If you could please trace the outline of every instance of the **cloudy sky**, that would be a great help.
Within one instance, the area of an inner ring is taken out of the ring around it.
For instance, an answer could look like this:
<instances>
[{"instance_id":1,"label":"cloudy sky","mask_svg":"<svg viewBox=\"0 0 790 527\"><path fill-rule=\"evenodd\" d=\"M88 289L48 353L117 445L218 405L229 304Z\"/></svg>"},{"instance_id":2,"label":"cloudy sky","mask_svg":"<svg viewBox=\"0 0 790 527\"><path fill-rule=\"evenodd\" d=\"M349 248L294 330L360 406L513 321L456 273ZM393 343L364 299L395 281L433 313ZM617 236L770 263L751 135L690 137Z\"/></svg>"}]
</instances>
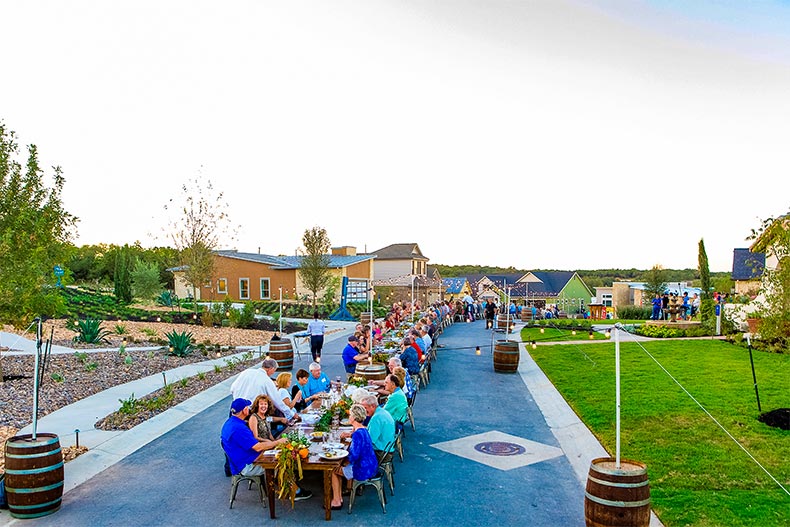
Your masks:
<instances>
[{"instance_id":1,"label":"cloudy sky","mask_svg":"<svg viewBox=\"0 0 790 527\"><path fill-rule=\"evenodd\" d=\"M293 255L306 228L325 227L333 244L374 250L393 243L417 242L432 263L512 266L523 269L668 268L696 267L698 241L704 238L712 271L731 270L732 248L749 246L746 237L765 218L787 212L790 121L790 3L777 1L457 0L211 1L0 1L4 54L0 99L0 119L26 143L37 143L44 166L62 165L66 179L64 197L68 210L80 218L76 243L157 243L167 219L163 206L199 173L224 192L240 234L230 245L243 251Z\"/></svg>"}]
</instances>

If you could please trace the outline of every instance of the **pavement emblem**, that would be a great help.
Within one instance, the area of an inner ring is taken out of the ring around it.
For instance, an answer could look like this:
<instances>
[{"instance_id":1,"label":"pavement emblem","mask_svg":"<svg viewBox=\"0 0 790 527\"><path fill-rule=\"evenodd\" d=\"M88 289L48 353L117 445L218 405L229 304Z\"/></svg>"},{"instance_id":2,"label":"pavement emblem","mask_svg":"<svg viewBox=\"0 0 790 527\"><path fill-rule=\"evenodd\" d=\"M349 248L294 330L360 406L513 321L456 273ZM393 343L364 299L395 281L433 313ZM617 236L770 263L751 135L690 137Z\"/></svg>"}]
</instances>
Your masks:
<instances>
[{"instance_id":1,"label":"pavement emblem","mask_svg":"<svg viewBox=\"0 0 790 527\"><path fill-rule=\"evenodd\" d=\"M450 441L433 444L432 447L497 469L505 471L537 463L558 457L563 455L563 451L559 448L504 433L496 430L484 433L465 437Z\"/></svg>"}]
</instances>

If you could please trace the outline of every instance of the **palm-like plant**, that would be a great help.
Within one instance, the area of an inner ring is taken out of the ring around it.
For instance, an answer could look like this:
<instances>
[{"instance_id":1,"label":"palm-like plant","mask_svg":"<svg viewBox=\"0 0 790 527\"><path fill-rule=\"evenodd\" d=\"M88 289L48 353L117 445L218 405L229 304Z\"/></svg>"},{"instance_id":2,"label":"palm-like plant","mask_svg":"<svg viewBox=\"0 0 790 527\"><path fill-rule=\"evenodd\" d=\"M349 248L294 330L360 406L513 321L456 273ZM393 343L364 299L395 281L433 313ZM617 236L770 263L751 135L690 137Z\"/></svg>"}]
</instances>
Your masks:
<instances>
[{"instance_id":1,"label":"palm-like plant","mask_svg":"<svg viewBox=\"0 0 790 527\"><path fill-rule=\"evenodd\" d=\"M88 344L96 344L102 342L108 342L107 337L111 332L101 327L102 320L97 319L87 318L84 320L77 320L75 330L78 334L72 339L76 342L82 342Z\"/></svg>"},{"instance_id":2,"label":"palm-like plant","mask_svg":"<svg viewBox=\"0 0 790 527\"><path fill-rule=\"evenodd\" d=\"M174 330L173 331L165 334L169 342L170 354L179 357L184 357L193 351L192 343L193 333L184 331L179 333Z\"/></svg>"}]
</instances>

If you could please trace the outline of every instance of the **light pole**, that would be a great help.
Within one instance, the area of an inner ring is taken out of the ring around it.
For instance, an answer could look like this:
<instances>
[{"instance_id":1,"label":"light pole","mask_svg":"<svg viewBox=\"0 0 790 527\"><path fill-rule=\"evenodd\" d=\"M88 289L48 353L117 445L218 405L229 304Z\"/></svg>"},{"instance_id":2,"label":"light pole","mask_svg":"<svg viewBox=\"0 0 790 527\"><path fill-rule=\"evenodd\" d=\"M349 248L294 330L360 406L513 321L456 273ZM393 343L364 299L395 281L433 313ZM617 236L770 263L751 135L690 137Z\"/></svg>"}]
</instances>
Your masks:
<instances>
[{"instance_id":1,"label":"light pole","mask_svg":"<svg viewBox=\"0 0 790 527\"><path fill-rule=\"evenodd\" d=\"M417 276L418 275L414 274L412 275L411 284L411 309L412 319L413 321L414 309L414 283Z\"/></svg>"},{"instance_id":2,"label":"light pole","mask_svg":"<svg viewBox=\"0 0 790 527\"><path fill-rule=\"evenodd\" d=\"M281 336L282 332L282 286L279 286L279 333Z\"/></svg>"}]
</instances>

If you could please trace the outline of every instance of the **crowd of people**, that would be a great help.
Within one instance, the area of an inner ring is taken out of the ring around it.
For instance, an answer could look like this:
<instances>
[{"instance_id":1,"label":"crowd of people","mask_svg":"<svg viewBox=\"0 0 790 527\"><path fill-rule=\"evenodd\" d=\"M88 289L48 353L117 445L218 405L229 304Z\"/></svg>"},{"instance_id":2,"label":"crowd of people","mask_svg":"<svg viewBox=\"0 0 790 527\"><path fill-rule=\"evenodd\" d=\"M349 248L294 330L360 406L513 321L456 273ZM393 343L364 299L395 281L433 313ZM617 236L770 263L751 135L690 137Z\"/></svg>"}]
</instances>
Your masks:
<instances>
[{"instance_id":1,"label":"crowd of people","mask_svg":"<svg viewBox=\"0 0 790 527\"><path fill-rule=\"evenodd\" d=\"M450 303L437 303L422 311L420 317L400 340L387 364L388 373L383 381L371 381L378 393L378 397L363 388L352 393L353 404L348 414L352 430L344 435L350 440L348 455L332 476L332 509L340 509L353 479L364 480L374 476L382 456L391 456L397 429L409 419L409 404L417 392L420 371L426 364L443 322L451 315ZM291 372L282 372L273 379L278 367L276 360L267 357L258 368L251 368L242 372L231 385L232 402L229 416L221 430L221 443L226 455L226 475L260 475L263 471L259 464L265 452L284 442L280 435L286 428L300 419L299 412L323 398L331 389L333 383L322 370L320 361L324 338L312 340L313 336L323 335L325 327L316 313L312 324L311 345L313 361L306 370L298 369L294 383ZM421 306L397 303L382 320L366 325L358 324L342 352L343 367L350 376L356 372L357 365L369 363L374 349L406 321L413 321ZM298 489L295 500L307 499L312 495L307 489ZM347 482L344 491L343 480Z\"/></svg>"},{"instance_id":2,"label":"crowd of people","mask_svg":"<svg viewBox=\"0 0 790 527\"><path fill-rule=\"evenodd\" d=\"M701 300L698 294L695 292L691 298L686 290L681 297L677 292L666 292L662 295L656 293L652 301L652 307L651 320L670 320L673 309L678 319L685 320L689 320L695 317L699 311Z\"/></svg>"}]
</instances>

